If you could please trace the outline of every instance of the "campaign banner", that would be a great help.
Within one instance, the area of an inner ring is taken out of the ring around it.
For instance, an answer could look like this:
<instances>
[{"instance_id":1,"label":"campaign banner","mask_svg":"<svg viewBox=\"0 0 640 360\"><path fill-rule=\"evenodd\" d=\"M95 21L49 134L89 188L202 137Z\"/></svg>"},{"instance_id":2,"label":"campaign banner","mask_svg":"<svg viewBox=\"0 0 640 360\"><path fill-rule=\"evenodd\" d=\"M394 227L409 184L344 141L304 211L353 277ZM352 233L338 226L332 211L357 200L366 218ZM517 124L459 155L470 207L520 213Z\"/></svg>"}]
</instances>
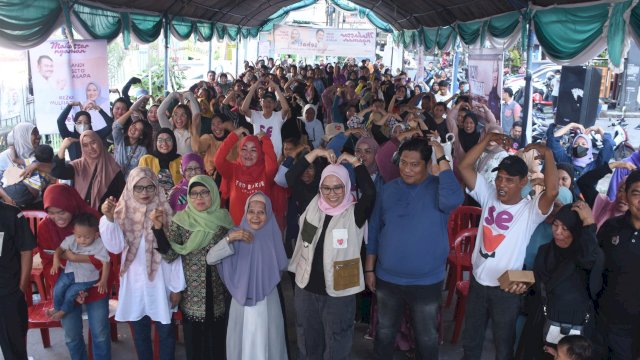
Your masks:
<instances>
[{"instance_id":1,"label":"campaign banner","mask_svg":"<svg viewBox=\"0 0 640 360\"><path fill-rule=\"evenodd\" d=\"M77 40L72 45L66 40L50 40L29 51L35 107L36 124L41 134L54 134L59 133L56 120L69 102L80 102L83 108L90 112L93 130L98 130L106 126L106 122L97 110L94 104L110 114L107 56L107 40ZM66 121L68 128L73 129L73 115L82 108L74 107Z\"/></svg>"},{"instance_id":2,"label":"campaign banner","mask_svg":"<svg viewBox=\"0 0 640 360\"><path fill-rule=\"evenodd\" d=\"M501 109L502 81L503 57L502 48L498 49L480 49L469 53L468 58L468 66L470 94L474 105L486 105L491 111L497 120L500 121Z\"/></svg>"},{"instance_id":3,"label":"campaign banner","mask_svg":"<svg viewBox=\"0 0 640 360\"><path fill-rule=\"evenodd\" d=\"M367 57L375 60L376 32L374 29L341 29L300 27L281 25L274 26L274 52L277 54L296 54L300 56L334 56Z\"/></svg>"}]
</instances>

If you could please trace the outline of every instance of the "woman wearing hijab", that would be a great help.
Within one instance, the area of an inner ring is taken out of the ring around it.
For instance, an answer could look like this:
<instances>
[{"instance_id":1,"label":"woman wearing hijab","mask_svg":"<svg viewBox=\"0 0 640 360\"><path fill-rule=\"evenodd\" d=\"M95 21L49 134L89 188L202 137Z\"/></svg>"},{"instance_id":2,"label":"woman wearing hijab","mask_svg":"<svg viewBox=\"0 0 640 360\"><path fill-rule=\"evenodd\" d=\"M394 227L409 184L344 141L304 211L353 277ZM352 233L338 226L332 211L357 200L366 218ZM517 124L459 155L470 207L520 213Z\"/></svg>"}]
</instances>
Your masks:
<instances>
[{"instance_id":1,"label":"woman wearing hijab","mask_svg":"<svg viewBox=\"0 0 640 360\"><path fill-rule=\"evenodd\" d=\"M476 163L476 170L478 174L483 175L486 180L491 184L494 184L497 173L492 170L497 167L503 159L509 155L501 145L491 142L487 147ZM489 125L484 129L483 138L490 133L495 133L502 134L503 132L502 127L498 125Z\"/></svg>"},{"instance_id":2,"label":"woman wearing hijab","mask_svg":"<svg viewBox=\"0 0 640 360\"><path fill-rule=\"evenodd\" d=\"M552 332L546 332L544 328L547 320L563 324L584 327L582 335L593 340L595 329L595 317L593 301L602 284L600 271L604 260L604 256L596 241L596 228L591 210L586 203L581 201L561 207L555 216L552 227L553 241L540 247L534 263L533 269L536 281L527 305L529 315L518 347L518 359L548 359L543 349L545 345L554 344Z\"/></svg>"},{"instance_id":3,"label":"woman wearing hijab","mask_svg":"<svg viewBox=\"0 0 640 360\"><path fill-rule=\"evenodd\" d=\"M118 201L112 197L108 198L102 206L103 216L100 221L100 232L105 248L115 254L121 254L119 301L115 316L116 321L130 322L134 335L134 344L139 359L152 359L151 322L153 321L160 339L159 359L175 359L175 338L172 320L172 309L179 303L180 292L186 288L181 259L177 259L171 263L165 261L158 250L158 245L152 229L151 215L153 210L163 211L165 215L162 226L165 230L169 229L171 209L160 187L157 176L148 168L139 167L131 171L126 188Z\"/></svg>"},{"instance_id":4,"label":"woman wearing hijab","mask_svg":"<svg viewBox=\"0 0 640 360\"><path fill-rule=\"evenodd\" d=\"M74 181L74 187L87 203L94 209L99 209L101 202L110 197L119 197L125 186L125 179L120 167L113 158L106 150L99 135L95 131L87 130L79 137L82 151L82 158L65 163L64 153L71 143L79 141L73 138L68 138L63 141L58 153L54 158L51 174L55 178ZM37 170L42 170L42 166L37 166Z\"/></svg>"},{"instance_id":5,"label":"woman wearing hijab","mask_svg":"<svg viewBox=\"0 0 640 360\"><path fill-rule=\"evenodd\" d=\"M180 308L183 313L183 326L187 359L225 359L225 342L227 327L228 293L215 266L207 266L206 258L208 251L223 239L227 233L234 225L227 210L220 208L220 199L218 189L213 180L205 175L194 175L188 183L188 206L173 217L168 233L163 230L163 221L167 214L160 212L153 213L154 233L158 242L158 250L169 263L181 256L186 280L186 288L183 292Z\"/></svg>"},{"instance_id":6,"label":"woman wearing hijab","mask_svg":"<svg viewBox=\"0 0 640 360\"><path fill-rule=\"evenodd\" d=\"M156 144L154 152L143 156L139 162L139 166L150 168L157 175L160 186L166 196L171 190L175 185L179 184L182 179L181 164L181 156L178 154L176 144L176 137L173 131L167 128L162 128L158 133L156 140Z\"/></svg>"},{"instance_id":7,"label":"woman wearing hijab","mask_svg":"<svg viewBox=\"0 0 640 360\"><path fill-rule=\"evenodd\" d=\"M251 359L279 360L288 358L282 309L277 289L282 273L287 267L288 262L282 242L282 235L272 210L269 198L263 192L256 192L247 199L243 218L239 228L234 229L207 254L207 263L211 265L217 264L218 272L232 296L227 333L227 358L232 360Z\"/></svg>"},{"instance_id":8,"label":"woman wearing hijab","mask_svg":"<svg viewBox=\"0 0 640 360\"><path fill-rule=\"evenodd\" d=\"M84 108L81 103L76 101L77 102L70 102L60 114L57 120L57 125L60 135L64 139L70 137L78 139L85 130L92 130L92 116L89 111L82 110ZM108 136L111 135L113 120L102 108L99 108L98 112L105 122L106 126L96 131L105 144ZM82 154L80 144L76 142L70 145L68 149L70 160L75 160L80 158ZM72 109L77 106L81 109L73 115L74 128L71 132L67 126L66 121Z\"/></svg>"},{"instance_id":9,"label":"woman wearing hijab","mask_svg":"<svg viewBox=\"0 0 640 360\"><path fill-rule=\"evenodd\" d=\"M38 248L42 262L43 272L48 288L53 288L58 275L51 275L50 271L53 259L53 254L65 238L73 234L73 221L76 216L87 213L99 218L100 214L83 200L75 189L65 184L54 184L47 188L43 197L44 206L47 216L39 223L37 236ZM108 293L101 294L97 291L97 287L92 287L88 291L84 300L84 306L89 320L88 324L92 335L92 342L93 358L97 360L111 360L111 345L108 309ZM77 306L60 320L65 333L65 340L71 360L81 360L86 359L86 349L83 335L82 306ZM66 259L78 262L91 262L91 256L79 255L68 252L64 254ZM109 289L115 277L115 276L109 278Z\"/></svg>"},{"instance_id":10,"label":"woman wearing hijab","mask_svg":"<svg viewBox=\"0 0 640 360\"><path fill-rule=\"evenodd\" d=\"M25 166L26 160L33 156L34 150L40 143L41 137L36 126L30 123L19 123L14 128L7 136L8 148L0 154L0 179L3 183L5 182L4 173L8 168L13 166L21 168Z\"/></svg>"},{"instance_id":11,"label":"woman wearing hijab","mask_svg":"<svg viewBox=\"0 0 640 360\"><path fill-rule=\"evenodd\" d=\"M355 295L365 289L360 254L366 221L371 213L375 200L375 188L368 171L362 160L345 152L337 159L331 150L323 150L322 154L315 150L304 157L308 164L314 162L318 156L324 156L331 163L349 162L355 169L357 187L362 195L358 200L350 193L351 185L347 169L343 165L330 164L323 170L318 191L300 218L300 231L288 271L294 272L296 285L294 300L296 312L299 358L308 358L322 354L326 357L334 359L348 358L351 350L355 312Z\"/></svg>"},{"instance_id":12,"label":"woman wearing hijab","mask_svg":"<svg viewBox=\"0 0 640 360\"><path fill-rule=\"evenodd\" d=\"M235 224L240 224L243 216L243 207L250 194L261 191L269 195L278 169L278 165L272 142L268 136L261 135L259 136L247 135L247 130L243 128L238 128L225 139L214 158L214 162L223 179L222 192L224 198L228 193L230 214ZM239 157L235 162L231 162L227 158L232 149L238 142ZM243 134L246 135L239 141Z\"/></svg>"},{"instance_id":13,"label":"woman wearing hijab","mask_svg":"<svg viewBox=\"0 0 640 360\"><path fill-rule=\"evenodd\" d=\"M608 174L611 174L616 169L624 169L629 172L637 169L633 163L622 161L616 161L611 163L605 164L583 174L576 182L586 202L593 210L593 214L598 230L604 222L611 218L622 215L628 210L629 206L627 202L626 191L626 186L624 179L619 183L616 195L615 200L611 200L604 194L600 194L597 189L597 185L600 180Z\"/></svg>"},{"instance_id":14,"label":"woman wearing hijab","mask_svg":"<svg viewBox=\"0 0 640 360\"><path fill-rule=\"evenodd\" d=\"M463 118L462 128L458 128L457 141L455 143L455 149L454 154L456 159L462 159L466 153L468 151L479 142L481 134L478 130L478 119L476 114L472 112L467 112Z\"/></svg>"},{"instance_id":15,"label":"woman wearing hijab","mask_svg":"<svg viewBox=\"0 0 640 360\"><path fill-rule=\"evenodd\" d=\"M593 127L586 130L581 124L571 123L556 131L556 125L552 123L547 131L547 145L553 152L556 163L568 163L573 165L576 180L582 176L582 174L610 161L613 156L614 144L610 134L604 132L601 127ZM595 132L601 135L603 145L595 159L593 155L592 143L589 134L591 132ZM565 149L560 142L561 138L570 131L581 131L573 140L570 149Z\"/></svg>"},{"instance_id":16,"label":"woman wearing hijab","mask_svg":"<svg viewBox=\"0 0 640 360\"><path fill-rule=\"evenodd\" d=\"M185 209L188 205L188 201L187 197L188 193L188 184L192 177L203 174L204 172L204 163L202 157L199 155L194 153L190 153L183 156L181 160L182 179L171 191L169 195L169 203L174 213L174 214Z\"/></svg>"}]
</instances>

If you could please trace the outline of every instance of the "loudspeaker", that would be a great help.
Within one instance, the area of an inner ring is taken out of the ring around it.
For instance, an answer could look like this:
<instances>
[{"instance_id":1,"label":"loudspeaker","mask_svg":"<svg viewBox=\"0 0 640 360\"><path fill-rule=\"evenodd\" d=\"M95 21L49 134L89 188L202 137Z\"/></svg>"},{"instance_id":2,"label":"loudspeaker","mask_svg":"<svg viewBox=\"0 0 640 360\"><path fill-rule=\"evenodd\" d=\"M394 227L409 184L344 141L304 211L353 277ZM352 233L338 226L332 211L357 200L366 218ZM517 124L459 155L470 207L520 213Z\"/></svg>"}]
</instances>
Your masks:
<instances>
[{"instance_id":1,"label":"loudspeaker","mask_svg":"<svg viewBox=\"0 0 640 360\"><path fill-rule=\"evenodd\" d=\"M599 94L602 75L600 69L594 67L574 66L563 66L561 72L561 77L558 98L558 103L556 111L555 123L562 126L572 122L581 124L586 128L594 125L597 115L597 111L599 100Z\"/></svg>"}]
</instances>

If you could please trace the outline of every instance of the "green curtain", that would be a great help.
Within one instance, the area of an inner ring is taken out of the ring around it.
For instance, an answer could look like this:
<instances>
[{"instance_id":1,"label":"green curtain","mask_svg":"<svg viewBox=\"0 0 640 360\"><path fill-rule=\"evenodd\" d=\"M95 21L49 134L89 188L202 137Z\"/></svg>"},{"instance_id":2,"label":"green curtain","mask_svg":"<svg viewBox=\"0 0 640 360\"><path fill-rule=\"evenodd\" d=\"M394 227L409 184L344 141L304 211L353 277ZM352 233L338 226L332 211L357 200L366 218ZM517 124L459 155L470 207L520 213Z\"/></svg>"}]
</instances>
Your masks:
<instances>
[{"instance_id":1,"label":"green curtain","mask_svg":"<svg viewBox=\"0 0 640 360\"><path fill-rule=\"evenodd\" d=\"M45 41L58 25L60 25L59 20L62 14L62 8L57 0L5 0L0 2L0 46L13 49L28 49L36 46Z\"/></svg>"},{"instance_id":2,"label":"green curtain","mask_svg":"<svg viewBox=\"0 0 640 360\"><path fill-rule=\"evenodd\" d=\"M517 28L521 21L521 14L518 12L512 12L508 13L494 17L487 21L487 31L492 37L503 39L508 37L512 35Z\"/></svg>"},{"instance_id":3,"label":"green curtain","mask_svg":"<svg viewBox=\"0 0 640 360\"><path fill-rule=\"evenodd\" d=\"M554 59L563 60L569 60L576 57L586 49L603 34L604 25L609 17L609 4L599 4L584 7L562 8L555 8L544 10L540 10L534 13L533 18L536 35L540 44L548 55Z\"/></svg>"},{"instance_id":4,"label":"green curtain","mask_svg":"<svg viewBox=\"0 0 640 360\"><path fill-rule=\"evenodd\" d=\"M224 36L225 38L227 32L226 27L226 25L218 23L214 25L214 26L216 37L219 39L224 39Z\"/></svg>"},{"instance_id":5,"label":"green curtain","mask_svg":"<svg viewBox=\"0 0 640 360\"><path fill-rule=\"evenodd\" d=\"M438 49L443 50L447 45L450 41L452 37L455 33L453 27L449 26L445 27L443 27L439 28L438 34L436 42Z\"/></svg>"},{"instance_id":6,"label":"green curtain","mask_svg":"<svg viewBox=\"0 0 640 360\"><path fill-rule=\"evenodd\" d=\"M438 33L438 28L422 28L420 32L421 32L422 36L422 43L425 50L433 50L436 45L436 40Z\"/></svg>"},{"instance_id":7,"label":"green curtain","mask_svg":"<svg viewBox=\"0 0 640 360\"><path fill-rule=\"evenodd\" d=\"M629 24L633 32L635 33L636 37L640 38L640 3L638 3L633 9L630 14L630 17Z\"/></svg>"},{"instance_id":8,"label":"green curtain","mask_svg":"<svg viewBox=\"0 0 640 360\"><path fill-rule=\"evenodd\" d=\"M194 25L193 21L185 18L179 17L174 17L171 22L171 30L174 35L179 40L184 41L188 39L192 34L194 29Z\"/></svg>"},{"instance_id":9,"label":"green curtain","mask_svg":"<svg viewBox=\"0 0 640 360\"><path fill-rule=\"evenodd\" d=\"M632 2L631 0L624 1L626 2L613 4L613 8L609 20L609 24L607 36L608 52L609 59L615 67L620 67L623 60L624 45L626 29L626 24L623 17L624 13L628 10Z\"/></svg>"},{"instance_id":10,"label":"green curtain","mask_svg":"<svg viewBox=\"0 0 640 360\"><path fill-rule=\"evenodd\" d=\"M77 4L72 7L72 12L85 31L94 39L103 39L112 40L118 37L122 29L122 20L119 13L91 6Z\"/></svg>"},{"instance_id":11,"label":"green curtain","mask_svg":"<svg viewBox=\"0 0 640 360\"><path fill-rule=\"evenodd\" d=\"M226 31L228 38L232 41L236 41L240 32L239 29L239 28L240 27L230 25L226 26Z\"/></svg>"},{"instance_id":12,"label":"green curtain","mask_svg":"<svg viewBox=\"0 0 640 360\"><path fill-rule=\"evenodd\" d=\"M480 37L483 26L483 21L476 21L478 22L459 23L456 25L459 37L463 43L467 45L471 45L477 42Z\"/></svg>"},{"instance_id":13,"label":"green curtain","mask_svg":"<svg viewBox=\"0 0 640 360\"><path fill-rule=\"evenodd\" d=\"M213 37L214 33L213 28L213 24L211 23L197 22L196 25L196 29L197 33L198 41L205 42L211 41Z\"/></svg>"},{"instance_id":14,"label":"green curtain","mask_svg":"<svg viewBox=\"0 0 640 360\"><path fill-rule=\"evenodd\" d=\"M159 16L136 14L131 13L130 16L131 26L131 30L136 37L143 43L150 43L156 40L160 35L162 31L163 25L163 18Z\"/></svg>"},{"instance_id":15,"label":"green curtain","mask_svg":"<svg viewBox=\"0 0 640 360\"><path fill-rule=\"evenodd\" d=\"M392 27L381 19L370 10L351 3L347 2L343 0L331 0L331 3L337 6L344 11L353 12L357 11L361 15L365 15L367 18L375 27L384 32L393 33L394 31Z\"/></svg>"}]
</instances>

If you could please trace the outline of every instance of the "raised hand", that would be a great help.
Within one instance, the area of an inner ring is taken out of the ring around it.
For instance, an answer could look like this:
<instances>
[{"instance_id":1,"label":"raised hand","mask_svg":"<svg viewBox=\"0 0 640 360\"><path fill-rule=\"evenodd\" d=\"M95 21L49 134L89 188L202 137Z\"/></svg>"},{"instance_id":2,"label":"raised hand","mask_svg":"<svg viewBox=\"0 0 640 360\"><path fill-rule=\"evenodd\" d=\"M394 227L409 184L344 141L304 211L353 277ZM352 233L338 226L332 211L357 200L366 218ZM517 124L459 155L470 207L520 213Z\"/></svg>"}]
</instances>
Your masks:
<instances>
[{"instance_id":1,"label":"raised hand","mask_svg":"<svg viewBox=\"0 0 640 360\"><path fill-rule=\"evenodd\" d=\"M102 204L101 208L102 214L111 222L113 222L115 207L116 209L116 200L114 197L110 197L106 199L106 201Z\"/></svg>"}]
</instances>

